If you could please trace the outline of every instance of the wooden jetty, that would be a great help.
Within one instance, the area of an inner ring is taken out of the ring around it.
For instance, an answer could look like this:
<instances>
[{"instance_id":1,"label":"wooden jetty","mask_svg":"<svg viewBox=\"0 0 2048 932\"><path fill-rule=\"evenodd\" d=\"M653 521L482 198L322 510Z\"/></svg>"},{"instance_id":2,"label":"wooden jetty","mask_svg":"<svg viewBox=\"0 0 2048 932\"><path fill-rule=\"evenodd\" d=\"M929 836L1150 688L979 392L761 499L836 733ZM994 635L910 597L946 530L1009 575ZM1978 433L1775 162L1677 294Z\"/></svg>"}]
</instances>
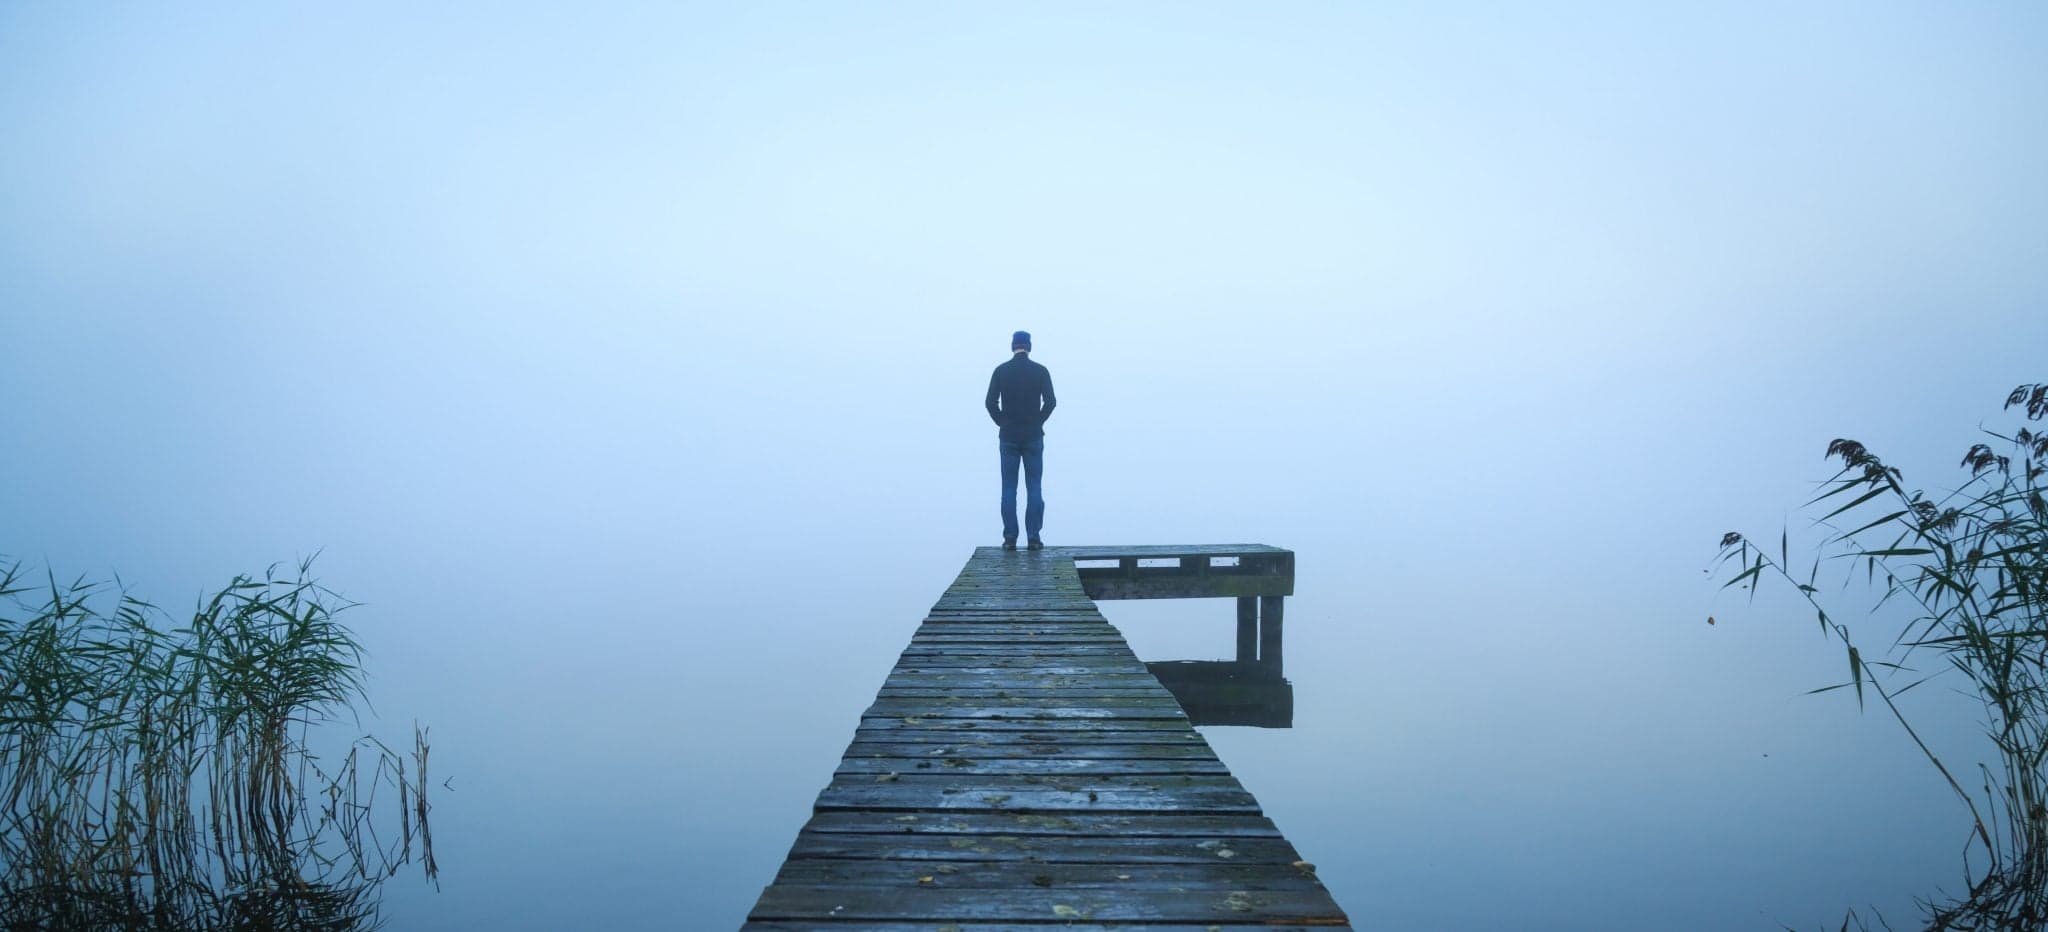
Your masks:
<instances>
[{"instance_id":1,"label":"wooden jetty","mask_svg":"<svg viewBox=\"0 0 2048 932\"><path fill-rule=\"evenodd\" d=\"M1348 920L1305 861L1191 725L1183 709L1096 608L1093 598L1238 597L1239 664L1257 664L1262 640L1273 648L1270 670L1278 682L1280 604L1292 591L1293 554L1273 547L1249 546L1053 548L1037 552L979 548L925 619L861 720L847 752L775 878L750 912L745 931L854 930L861 932L973 932L1036 927L1184 932L1302 926L1349 928Z\"/></svg>"}]
</instances>

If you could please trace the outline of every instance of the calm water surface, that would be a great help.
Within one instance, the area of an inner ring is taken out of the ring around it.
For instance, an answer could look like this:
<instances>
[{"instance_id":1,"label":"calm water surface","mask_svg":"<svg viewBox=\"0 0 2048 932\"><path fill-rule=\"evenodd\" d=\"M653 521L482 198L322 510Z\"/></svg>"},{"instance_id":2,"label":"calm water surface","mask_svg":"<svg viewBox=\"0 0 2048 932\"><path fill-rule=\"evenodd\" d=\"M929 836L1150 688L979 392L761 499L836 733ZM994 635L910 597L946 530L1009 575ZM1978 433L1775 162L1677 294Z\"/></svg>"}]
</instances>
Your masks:
<instances>
[{"instance_id":1,"label":"calm water surface","mask_svg":"<svg viewBox=\"0 0 2048 932\"><path fill-rule=\"evenodd\" d=\"M1710 584L1663 601L1686 611L1664 614L1628 591L1571 593L1510 571L1430 610L1401 608L1400 587L1374 581L1363 549L1301 548L1298 594L1288 602L1287 671L1296 691L1293 729L1205 726L1203 732L1363 928L1578 929L1818 927L1852 904L1911 919L1913 894L1953 880L1959 816L1890 723L1831 696L1800 695L1827 680L1831 649L1761 611L1715 601ZM736 926L775 871L895 655L970 548L893 559L899 580L827 575L817 589L780 589L764 574L757 596L697 605L728 628L695 645L688 626L656 644L607 644L595 628L558 645L514 636L477 648L513 665L531 660L529 675L433 699L437 765L454 781L437 808L445 881L437 895L401 876L387 900L395 928L726 928ZM1145 659L1221 659L1232 652L1234 608L1228 600L1099 603ZM794 638L777 618L825 618ZM1716 603L1747 620L1702 623Z\"/></svg>"}]
</instances>

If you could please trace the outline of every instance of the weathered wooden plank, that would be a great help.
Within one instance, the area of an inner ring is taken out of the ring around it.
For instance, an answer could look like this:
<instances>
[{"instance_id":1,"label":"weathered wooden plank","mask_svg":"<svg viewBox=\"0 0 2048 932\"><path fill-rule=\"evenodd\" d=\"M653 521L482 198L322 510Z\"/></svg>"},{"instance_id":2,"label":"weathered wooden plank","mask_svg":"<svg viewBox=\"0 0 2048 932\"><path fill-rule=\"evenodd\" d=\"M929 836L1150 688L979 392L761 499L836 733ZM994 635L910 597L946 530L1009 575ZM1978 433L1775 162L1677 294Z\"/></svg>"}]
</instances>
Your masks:
<instances>
[{"instance_id":1,"label":"weathered wooden plank","mask_svg":"<svg viewBox=\"0 0 2048 932\"><path fill-rule=\"evenodd\" d=\"M1081 677L1120 676L1139 677L1152 675L1144 662L1132 660L1089 664L1060 663L1056 665L1041 665L1016 662L993 661L977 664L969 662L952 665L907 662L891 669L890 676L905 675L1013 677Z\"/></svg>"},{"instance_id":2,"label":"weathered wooden plank","mask_svg":"<svg viewBox=\"0 0 2048 932\"><path fill-rule=\"evenodd\" d=\"M918 626L913 633L914 637L927 639L948 638L969 642L976 638L1007 640L1025 640L1051 638L1108 638L1121 639L1121 634L1107 624L1087 624L1076 622L1063 625L1020 625L1009 631L985 630L989 626L964 624L928 623Z\"/></svg>"},{"instance_id":3,"label":"weathered wooden plank","mask_svg":"<svg viewBox=\"0 0 2048 932\"><path fill-rule=\"evenodd\" d=\"M1008 650L977 649L972 651L948 651L910 647L899 657L901 668L939 672L964 667L986 667L1043 672L1054 669L1078 666L1089 672L1115 672L1134 673L1146 670L1143 661L1130 651L1075 646L1068 650L1039 648Z\"/></svg>"},{"instance_id":4,"label":"weathered wooden plank","mask_svg":"<svg viewBox=\"0 0 2048 932\"><path fill-rule=\"evenodd\" d=\"M845 760L884 758L915 760L958 757L971 760L1010 759L1072 760L1216 760L1213 751L1205 744L1081 743L1073 742L1051 743L1029 742L997 743L917 743L857 741L845 751Z\"/></svg>"},{"instance_id":5,"label":"weathered wooden plank","mask_svg":"<svg viewBox=\"0 0 2048 932\"><path fill-rule=\"evenodd\" d=\"M874 698L948 698L952 701L965 701L969 698L1129 698L1134 695L1149 698L1174 698L1174 694L1155 685L1151 686L883 686Z\"/></svg>"},{"instance_id":6,"label":"weathered wooden plank","mask_svg":"<svg viewBox=\"0 0 2048 932\"><path fill-rule=\"evenodd\" d=\"M1119 701L1106 699L1066 700L1059 708L1034 705L939 705L891 706L887 703L934 703L940 700L881 700L862 717L887 719L908 716L905 708L917 711L917 717L927 720L952 719L969 719L983 721L1004 721L1030 724L1047 723L1059 720L1109 720L1140 719L1185 722L1187 717L1178 705L1170 702L1148 707L1111 707L1100 704Z\"/></svg>"},{"instance_id":7,"label":"weathered wooden plank","mask_svg":"<svg viewBox=\"0 0 2048 932\"><path fill-rule=\"evenodd\" d=\"M1006 920L999 922L935 922L930 920L910 922L878 921L802 920L748 921L741 932L1014 932L1018 929L1042 926L1068 932L1223 932L1266 932L1278 928L1312 928L1326 932L1343 932L1352 928L1349 924L1321 921L1266 920L1255 923L1222 922L1166 923L1148 922L1139 927L1126 922L1086 923L1062 918L1043 923L1020 920Z\"/></svg>"},{"instance_id":8,"label":"weathered wooden plank","mask_svg":"<svg viewBox=\"0 0 2048 932\"><path fill-rule=\"evenodd\" d=\"M933 645L913 643L902 652L902 658L920 660L942 658L954 660L1013 660L1022 659L1064 662L1075 659L1115 659L1137 661L1135 653L1121 644L1035 644L1027 642L971 645Z\"/></svg>"},{"instance_id":9,"label":"weathered wooden plank","mask_svg":"<svg viewBox=\"0 0 2048 932\"><path fill-rule=\"evenodd\" d=\"M1077 560L1094 563L1115 560L1117 565L1079 567L1077 575L1090 599L1123 599L1291 596L1294 579L1294 554L1278 548L1252 546L1166 547L1089 548L1074 555ZM1150 561L1155 565L1142 565L1140 561ZM1235 560L1220 565L1218 560Z\"/></svg>"},{"instance_id":10,"label":"weathered wooden plank","mask_svg":"<svg viewBox=\"0 0 2048 932\"><path fill-rule=\"evenodd\" d=\"M960 697L878 698L863 715L869 717L923 716L990 718L1152 717L1185 718L1180 706L1168 694L1164 696L1139 695L1062 698L1020 697Z\"/></svg>"},{"instance_id":11,"label":"weathered wooden plank","mask_svg":"<svg viewBox=\"0 0 2048 932\"><path fill-rule=\"evenodd\" d=\"M1071 634L1019 635L974 634L960 635L918 633L911 638L908 647L928 651L942 648L945 654L982 652L984 647L1003 649L1023 647L1040 649L1049 652L1062 652L1071 647L1080 649L1105 648L1112 650L1129 650L1127 643L1120 634L1091 631Z\"/></svg>"},{"instance_id":12,"label":"weathered wooden plank","mask_svg":"<svg viewBox=\"0 0 2048 932\"><path fill-rule=\"evenodd\" d=\"M823 885L777 883L766 890L753 915L759 919L788 918L974 920L1012 920L1023 917L1127 922L1150 921L1191 921L1224 916L1252 920L1344 919L1342 914L1324 891L1250 891L1221 888L1176 890L1024 889L1000 890L971 888Z\"/></svg>"},{"instance_id":13,"label":"weathered wooden plank","mask_svg":"<svg viewBox=\"0 0 2048 932\"><path fill-rule=\"evenodd\" d=\"M1287 549L1261 544L1240 543L1236 544L1102 545L1086 545L1051 548L1051 552L1075 561L1117 559L1128 556L1143 559L1162 559L1193 555L1211 556L1271 555L1291 553Z\"/></svg>"},{"instance_id":14,"label":"weathered wooden plank","mask_svg":"<svg viewBox=\"0 0 2048 932\"><path fill-rule=\"evenodd\" d=\"M913 634L913 639L923 641L968 644L987 642L1037 642L1054 640L1087 643L1102 641L1123 642L1122 635L1108 625L1082 625L1078 623L1062 627L1046 626L1023 627L1018 626L1005 630L986 629L982 626L966 626L930 625L920 626Z\"/></svg>"},{"instance_id":15,"label":"weathered wooden plank","mask_svg":"<svg viewBox=\"0 0 2048 932\"><path fill-rule=\"evenodd\" d=\"M1068 813L956 812L911 814L845 811L816 813L804 829L809 832L854 834L1041 835L1133 838L1150 837L1181 837L1201 841L1250 837L1280 839L1280 831L1264 816L1173 813Z\"/></svg>"},{"instance_id":16,"label":"weathered wooden plank","mask_svg":"<svg viewBox=\"0 0 2048 932\"><path fill-rule=\"evenodd\" d=\"M1115 864L1188 864L1243 863L1285 867L1302 858L1283 837L1235 836L1089 836L1034 834L942 834L909 832L894 834L804 832L792 848L791 858L839 858L880 860L1027 861L1038 863Z\"/></svg>"},{"instance_id":17,"label":"weathered wooden plank","mask_svg":"<svg viewBox=\"0 0 2048 932\"><path fill-rule=\"evenodd\" d=\"M1117 652L1128 650L1126 642L1119 636L1084 634L1080 635L1064 635L1000 637L991 635L955 636L936 635L932 636L916 635L910 640L909 648L924 652L942 652L946 654L1000 652L1024 648L1052 654L1062 653L1070 649L1080 650L1101 649Z\"/></svg>"},{"instance_id":18,"label":"weathered wooden plank","mask_svg":"<svg viewBox=\"0 0 2048 932\"><path fill-rule=\"evenodd\" d=\"M993 734L1007 731L1104 733L1173 732L1176 739L1191 728L1185 718L1078 718L1066 719L1034 717L972 719L941 716L905 715L863 716L857 733L872 733L893 730ZM1139 740L1135 735L1117 740Z\"/></svg>"},{"instance_id":19,"label":"weathered wooden plank","mask_svg":"<svg viewBox=\"0 0 2048 932\"><path fill-rule=\"evenodd\" d=\"M939 695L899 698L880 695L870 709L876 714L919 714L920 710L977 706L1000 709L1052 710L1091 707L1109 709L1141 709L1175 707L1171 693L1162 688L1155 691L1120 690L1114 695L1090 697L1065 694L1049 695L1045 691L1019 687L1015 690L985 690L989 692L1011 692L1009 697L974 696L975 687L961 687L957 690L938 689ZM1089 690L1076 690L1084 694Z\"/></svg>"},{"instance_id":20,"label":"weathered wooden plank","mask_svg":"<svg viewBox=\"0 0 2048 932\"><path fill-rule=\"evenodd\" d=\"M1007 698L993 696L977 697L967 694L953 696L942 690L942 695L912 698L897 698L879 697L871 708L877 714L917 714L920 710L951 709L970 706L998 709L1043 711L1082 708L1121 709L1139 709L1178 708L1169 692L1162 689L1151 693L1123 693L1115 696L1075 697L1032 695L1013 695Z\"/></svg>"},{"instance_id":21,"label":"weathered wooden plank","mask_svg":"<svg viewBox=\"0 0 2048 932\"><path fill-rule=\"evenodd\" d=\"M840 776L860 775L915 774L930 772L973 774L1041 775L1228 775L1229 771L1219 760L1187 757L1095 758L1072 757L1044 758L1009 756L968 757L957 755L915 758L862 756L848 754L834 774Z\"/></svg>"},{"instance_id":22,"label":"weathered wooden plank","mask_svg":"<svg viewBox=\"0 0 2048 932\"><path fill-rule=\"evenodd\" d=\"M1142 664L1121 664L1087 668L1064 668L1054 671L1024 667L907 667L891 670L884 686L905 688L920 687L973 686L991 688L1036 686L1074 688L1106 687L1125 688L1160 688L1157 674Z\"/></svg>"},{"instance_id":23,"label":"weathered wooden plank","mask_svg":"<svg viewBox=\"0 0 2048 932\"><path fill-rule=\"evenodd\" d=\"M1046 754L1060 754L1059 747L1070 749L1091 744L1138 744L1185 745L1208 748L1198 731L1148 720L1083 723L1088 727L1068 727L1068 723L1047 722L1042 729L1028 722L981 722L970 720L938 720L930 724L905 722L897 719L872 719L861 722L853 741L948 743L961 747L990 747L1032 744L1054 748Z\"/></svg>"},{"instance_id":24,"label":"weathered wooden plank","mask_svg":"<svg viewBox=\"0 0 2048 932\"><path fill-rule=\"evenodd\" d=\"M1095 599L1119 600L1289 596L1293 594L1293 577L1229 574L1217 574L1202 576L1150 576L1142 574L1135 577L1113 575L1087 576L1088 594Z\"/></svg>"},{"instance_id":25,"label":"weathered wooden plank","mask_svg":"<svg viewBox=\"0 0 2048 932\"><path fill-rule=\"evenodd\" d=\"M927 670L914 668L893 670L884 682L890 686L932 685L1025 686L1032 685L1081 688L1096 687L1139 687L1157 689L1163 685L1149 664L1145 671L1096 669L1053 672L1029 669L975 668L947 668Z\"/></svg>"},{"instance_id":26,"label":"weathered wooden plank","mask_svg":"<svg viewBox=\"0 0 2048 932\"><path fill-rule=\"evenodd\" d=\"M1072 653L1041 651L953 653L943 652L906 653L900 656L898 669L917 672L945 672L956 669L985 667L998 670L1046 673L1070 670L1086 673L1140 673L1146 670L1145 663L1134 654L1078 650Z\"/></svg>"},{"instance_id":27,"label":"weathered wooden plank","mask_svg":"<svg viewBox=\"0 0 2048 932\"><path fill-rule=\"evenodd\" d=\"M1077 575L1073 586L1041 587L1027 586L1013 580L993 579L978 582L974 585L956 587L946 592L932 608L938 611L985 607L976 603L1000 603L999 607L1025 611L1083 614L1099 610L1086 595Z\"/></svg>"},{"instance_id":28,"label":"weathered wooden plank","mask_svg":"<svg viewBox=\"0 0 2048 932\"><path fill-rule=\"evenodd\" d=\"M1044 777L980 774L936 775L910 773L885 777L838 776L819 794L815 809L867 809L881 811L940 810L1126 812L1260 813L1258 802L1231 777L1162 775L1142 776L1066 776Z\"/></svg>"},{"instance_id":29,"label":"weathered wooden plank","mask_svg":"<svg viewBox=\"0 0 2048 932\"><path fill-rule=\"evenodd\" d=\"M1003 612L1047 616L1074 616L1101 615L1092 599L1079 587L1069 591L1022 591L1012 588L993 587L985 591L959 591L948 594L932 607L931 611L953 613L978 612Z\"/></svg>"},{"instance_id":30,"label":"weathered wooden plank","mask_svg":"<svg viewBox=\"0 0 2048 932\"><path fill-rule=\"evenodd\" d=\"M1099 610L1085 594L1085 588L1078 584L1070 587L1048 588L1025 587L1009 581L991 580L984 585L959 587L945 593L931 609L937 611L950 611L998 608L1022 611L1082 614Z\"/></svg>"},{"instance_id":31,"label":"weathered wooden plank","mask_svg":"<svg viewBox=\"0 0 2048 932\"><path fill-rule=\"evenodd\" d=\"M815 885L831 884L1000 890L1036 887L1043 889L1214 890L1318 891L1323 887L1307 867L1278 872L1265 864L1205 863L1183 864L1069 864L1013 861L885 860L805 858L788 860L777 876L776 882Z\"/></svg>"},{"instance_id":32,"label":"weathered wooden plank","mask_svg":"<svg viewBox=\"0 0 2048 932\"><path fill-rule=\"evenodd\" d=\"M1171 691L1156 683L1142 683L1132 674L1120 678L1098 677L990 677L978 676L953 679L920 675L891 676L882 689L887 692L938 692L947 695L968 695L975 691L996 692L1047 697L1097 694L1171 696Z\"/></svg>"},{"instance_id":33,"label":"weathered wooden plank","mask_svg":"<svg viewBox=\"0 0 2048 932\"><path fill-rule=\"evenodd\" d=\"M1010 600L994 600L990 597L989 600L973 600L973 602L961 602L958 606L978 608L991 608L991 610L1013 610L1025 602L1010 602Z\"/></svg>"},{"instance_id":34,"label":"weathered wooden plank","mask_svg":"<svg viewBox=\"0 0 2048 932\"><path fill-rule=\"evenodd\" d=\"M1061 657L1056 659L1003 657L950 657L941 655L901 659L892 672L921 672L944 673L981 671L992 674L1011 674L1019 671L1049 675L1082 675L1102 673L1141 674L1147 672L1145 663L1136 657L1099 658Z\"/></svg>"}]
</instances>

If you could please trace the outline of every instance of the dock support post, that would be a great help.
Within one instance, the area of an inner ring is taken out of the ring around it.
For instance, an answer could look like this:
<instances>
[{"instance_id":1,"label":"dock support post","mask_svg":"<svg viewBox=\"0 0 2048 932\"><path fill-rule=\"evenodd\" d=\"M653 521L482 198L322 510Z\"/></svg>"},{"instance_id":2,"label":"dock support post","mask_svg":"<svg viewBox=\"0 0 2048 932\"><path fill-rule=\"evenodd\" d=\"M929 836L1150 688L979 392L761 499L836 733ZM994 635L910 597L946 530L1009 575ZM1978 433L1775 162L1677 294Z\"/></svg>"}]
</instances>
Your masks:
<instances>
[{"instance_id":1,"label":"dock support post","mask_svg":"<svg viewBox=\"0 0 2048 932\"><path fill-rule=\"evenodd\" d=\"M1261 596L1259 600L1259 661L1266 675L1277 678L1283 675L1283 596Z\"/></svg>"},{"instance_id":2,"label":"dock support post","mask_svg":"<svg viewBox=\"0 0 2048 932\"><path fill-rule=\"evenodd\" d=\"M1258 597L1247 596L1237 598L1237 620L1236 661L1240 664L1250 664L1256 662L1258 645Z\"/></svg>"}]
</instances>

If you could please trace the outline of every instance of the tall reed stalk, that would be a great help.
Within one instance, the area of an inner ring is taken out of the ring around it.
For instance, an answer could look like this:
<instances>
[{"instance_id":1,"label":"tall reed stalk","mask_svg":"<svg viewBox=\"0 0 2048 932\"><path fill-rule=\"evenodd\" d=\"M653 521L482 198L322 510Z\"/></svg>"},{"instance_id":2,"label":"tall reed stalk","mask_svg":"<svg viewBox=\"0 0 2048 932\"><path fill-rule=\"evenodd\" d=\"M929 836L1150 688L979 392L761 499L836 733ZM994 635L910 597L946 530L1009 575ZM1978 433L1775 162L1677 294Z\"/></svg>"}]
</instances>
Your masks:
<instances>
[{"instance_id":1,"label":"tall reed stalk","mask_svg":"<svg viewBox=\"0 0 2048 932\"><path fill-rule=\"evenodd\" d=\"M437 877L429 828L427 735L416 726L412 751L404 756L370 737L357 738L329 758L316 754L309 742L361 700L360 647L334 616L350 604L311 580L307 562L292 576L239 577L196 607L187 625L172 628L166 613L126 592L86 582L27 584L18 562L0 565L0 916L0 927L12 930L361 929L377 925L377 886L416 857L429 881Z\"/></svg>"},{"instance_id":2,"label":"tall reed stalk","mask_svg":"<svg viewBox=\"0 0 2048 932\"><path fill-rule=\"evenodd\" d=\"M1969 815L1969 840L1964 849L1965 894L1923 901L1928 930L2048 929L2048 709L2048 446L2048 434L2023 427L2009 435L1987 431L1994 443L1976 443L1961 459L1970 476L1958 489L1937 498L1906 487L1902 473L1854 440L1834 440L1826 452L1843 466L1808 505L1830 508L1820 521L1831 530L1804 579L1793 574L1783 533L1777 558L1737 532L1722 539L1722 565L1733 573L1725 585L1755 588L1767 575L1793 585L1815 611L1819 628L1845 648L1850 679L1827 689L1853 687L1860 699L1873 694L1941 775ZM1900 703L1901 693L1936 677L1963 683L1983 707L1986 754L1969 768L1953 767L1931 749ZM1825 558L1850 559L1881 592L1878 607L1896 603L1907 607L1910 620L1874 660L1844 621L1827 612L1814 581ZM2029 422L2048 417L2048 383L2021 385L2008 396L2006 409L2022 408ZM1933 672L1915 672L1922 659L1933 661Z\"/></svg>"}]
</instances>

